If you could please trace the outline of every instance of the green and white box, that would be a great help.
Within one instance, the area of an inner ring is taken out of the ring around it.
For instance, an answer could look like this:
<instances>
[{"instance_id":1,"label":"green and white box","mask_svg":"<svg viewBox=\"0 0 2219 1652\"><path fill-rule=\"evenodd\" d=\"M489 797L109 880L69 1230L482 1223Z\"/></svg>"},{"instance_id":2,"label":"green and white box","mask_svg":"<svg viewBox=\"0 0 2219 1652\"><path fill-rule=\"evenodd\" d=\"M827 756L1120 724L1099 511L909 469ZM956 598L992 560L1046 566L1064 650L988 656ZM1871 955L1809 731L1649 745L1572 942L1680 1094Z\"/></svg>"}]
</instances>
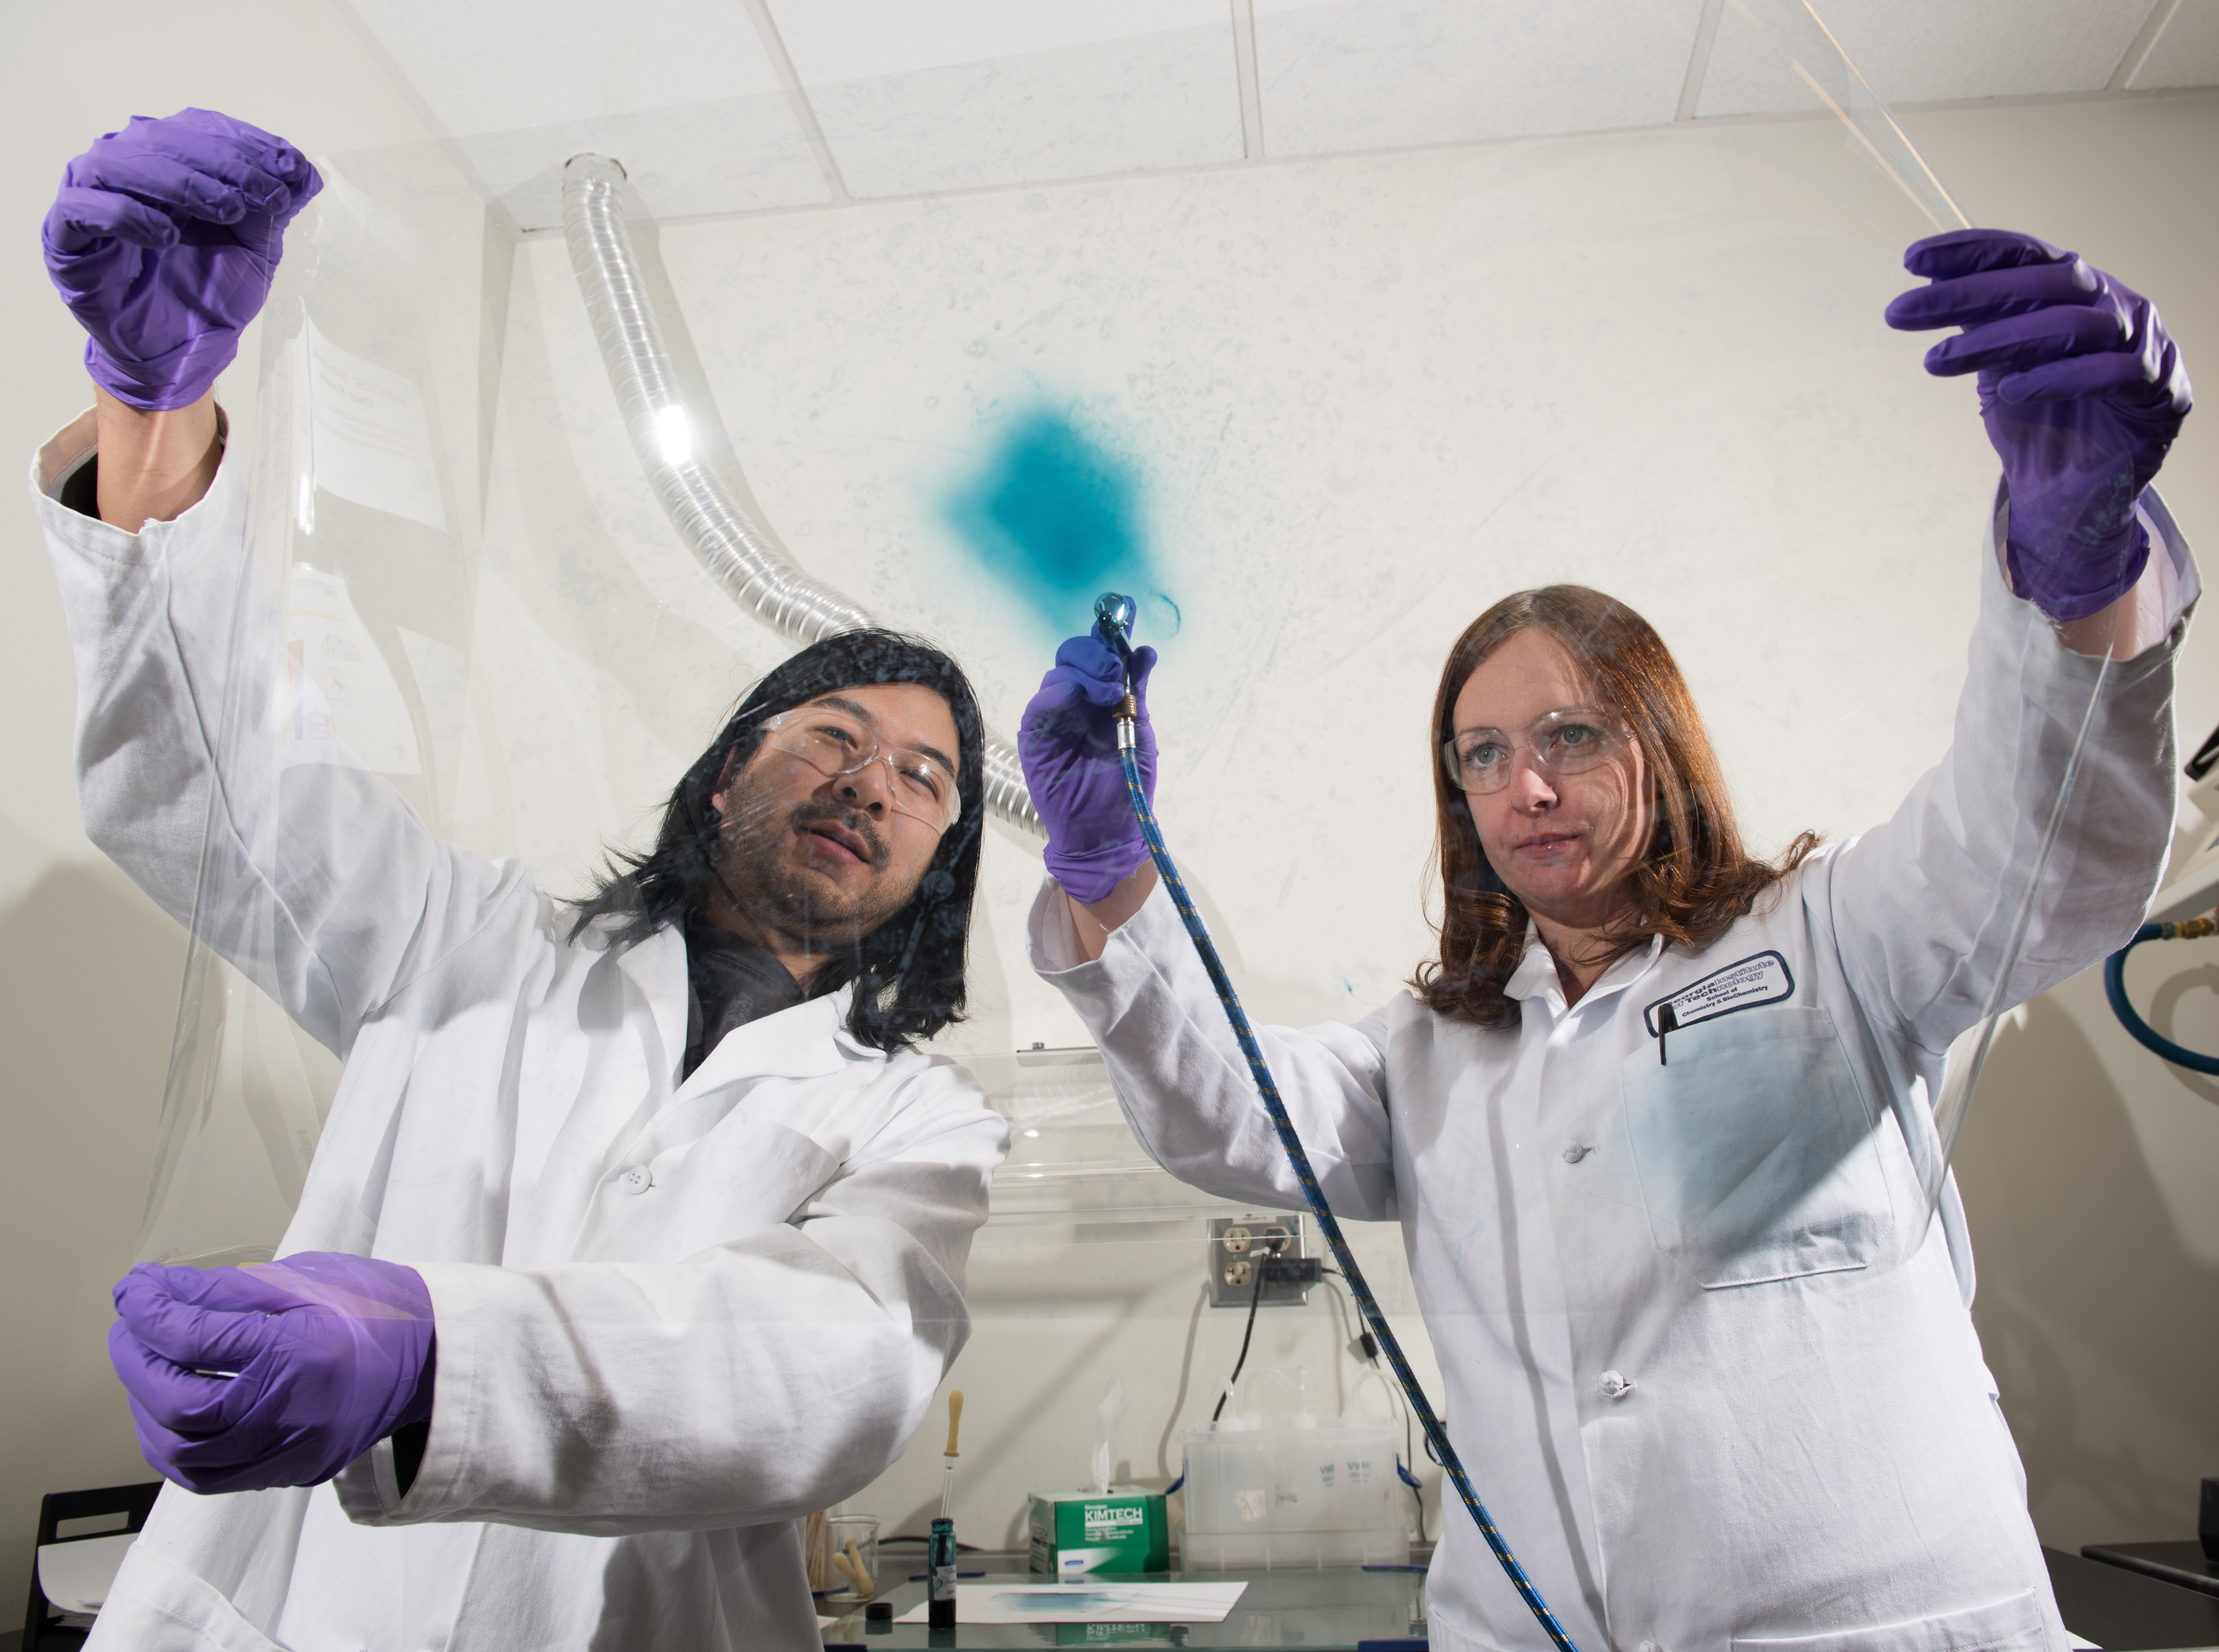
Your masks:
<instances>
[{"instance_id":1,"label":"green and white box","mask_svg":"<svg viewBox=\"0 0 2219 1652\"><path fill-rule=\"evenodd\" d=\"M1107 1493L1032 1494L1029 1513L1029 1572L1067 1578L1089 1574L1161 1571L1169 1569L1168 1530L1164 1494L1138 1489L1113 1487Z\"/></svg>"}]
</instances>

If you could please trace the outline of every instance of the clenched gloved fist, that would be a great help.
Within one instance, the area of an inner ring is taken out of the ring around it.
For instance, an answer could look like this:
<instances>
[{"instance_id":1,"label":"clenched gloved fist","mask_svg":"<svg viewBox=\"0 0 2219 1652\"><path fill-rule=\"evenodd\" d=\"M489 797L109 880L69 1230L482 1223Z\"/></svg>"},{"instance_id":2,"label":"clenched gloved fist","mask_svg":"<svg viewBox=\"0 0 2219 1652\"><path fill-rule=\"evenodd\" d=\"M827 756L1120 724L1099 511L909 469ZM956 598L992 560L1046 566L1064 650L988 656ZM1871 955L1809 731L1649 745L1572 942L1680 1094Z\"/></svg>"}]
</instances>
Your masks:
<instances>
[{"instance_id":1,"label":"clenched gloved fist","mask_svg":"<svg viewBox=\"0 0 2219 1652\"><path fill-rule=\"evenodd\" d=\"M1123 694L1117 652L1097 634L1068 638L1058 649L1055 663L1021 717L1016 745L1033 802L1048 832L1046 867L1067 893L1083 904L1101 901L1149 855L1132 808L1118 752L1116 711ZM1146 685L1158 655L1151 647L1132 650L1132 686L1140 711L1135 730L1137 758L1144 792L1152 803L1158 749L1147 708Z\"/></svg>"},{"instance_id":2,"label":"clenched gloved fist","mask_svg":"<svg viewBox=\"0 0 2219 1652\"><path fill-rule=\"evenodd\" d=\"M2134 586L2148 561L2148 532L2135 518L2141 491L2154 478L2193 399L2181 356L2149 301L2077 256L2023 234L1975 228L1925 239L1906 251L1905 266L1931 283L1898 296L1885 313L1897 329L1964 328L1927 352L1927 370L1941 376L1976 372L1982 418L2004 466L2011 500L2006 556L2015 588L2060 623L2096 613Z\"/></svg>"},{"instance_id":3,"label":"clenched gloved fist","mask_svg":"<svg viewBox=\"0 0 2219 1652\"><path fill-rule=\"evenodd\" d=\"M343 1253L305 1251L268 1264L208 1270L146 1264L133 1269L114 1289L120 1320L109 1332L110 1359L126 1388L144 1456L162 1475L199 1494L322 1483L395 1429L431 1418L436 1362L433 1307L421 1276L407 1266Z\"/></svg>"},{"instance_id":4,"label":"clenched gloved fist","mask_svg":"<svg viewBox=\"0 0 2219 1652\"><path fill-rule=\"evenodd\" d=\"M323 186L319 174L299 152L269 133L212 111L188 109L164 120L134 117L123 131L105 135L65 167L62 185L43 225L42 243L50 278L89 335L85 363L95 382L132 407L157 412L185 407L199 399L236 355L239 332L262 309L280 259L284 229Z\"/></svg>"}]
</instances>

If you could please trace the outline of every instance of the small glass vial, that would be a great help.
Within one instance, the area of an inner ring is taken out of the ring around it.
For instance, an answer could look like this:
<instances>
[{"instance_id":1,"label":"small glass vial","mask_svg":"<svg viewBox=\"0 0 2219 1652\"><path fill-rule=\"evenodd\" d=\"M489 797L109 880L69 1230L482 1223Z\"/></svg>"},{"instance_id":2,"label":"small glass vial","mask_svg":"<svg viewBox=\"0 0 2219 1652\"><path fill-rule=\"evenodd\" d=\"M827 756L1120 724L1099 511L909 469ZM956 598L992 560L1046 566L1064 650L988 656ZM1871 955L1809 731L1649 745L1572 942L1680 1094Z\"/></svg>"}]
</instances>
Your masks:
<instances>
[{"instance_id":1,"label":"small glass vial","mask_svg":"<svg viewBox=\"0 0 2219 1652\"><path fill-rule=\"evenodd\" d=\"M928 1549L929 1629L952 1629L956 1626L957 1549L952 1518L936 1518L931 1521Z\"/></svg>"}]
</instances>

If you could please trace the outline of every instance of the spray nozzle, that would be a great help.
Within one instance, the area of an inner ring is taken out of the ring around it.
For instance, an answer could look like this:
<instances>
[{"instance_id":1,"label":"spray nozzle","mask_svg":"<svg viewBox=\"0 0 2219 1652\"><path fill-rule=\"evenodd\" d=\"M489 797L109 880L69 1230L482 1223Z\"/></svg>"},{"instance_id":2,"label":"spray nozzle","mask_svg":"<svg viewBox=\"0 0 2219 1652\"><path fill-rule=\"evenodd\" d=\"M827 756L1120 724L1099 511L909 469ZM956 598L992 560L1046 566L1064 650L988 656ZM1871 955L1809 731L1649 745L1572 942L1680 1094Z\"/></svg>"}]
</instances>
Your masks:
<instances>
[{"instance_id":1,"label":"spray nozzle","mask_svg":"<svg viewBox=\"0 0 2219 1652\"><path fill-rule=\"evenodd\" d=\"M1095 603L1094 633L1115 649L1120 662L1124 699L1118 713L1122 740L1128 736L1139 714L1132 679L1132 661L1129 636L1136 618L1137 606L1133 598L1112 592L1100 594Z\"/></svg>"},{"instance_id":2,"label":"spray nozzle","mask_svg":"<svg viewBox=\"0 0 2219 1652\"><path fill-rule=\"evenodd\" d=\"M1136 618L1136 605L1133 598L1112 592L1101 594L1095 602L1095 630L1097 636L1118 648L1122 655L1125 650Z\"/></svg>"}]
</instances>

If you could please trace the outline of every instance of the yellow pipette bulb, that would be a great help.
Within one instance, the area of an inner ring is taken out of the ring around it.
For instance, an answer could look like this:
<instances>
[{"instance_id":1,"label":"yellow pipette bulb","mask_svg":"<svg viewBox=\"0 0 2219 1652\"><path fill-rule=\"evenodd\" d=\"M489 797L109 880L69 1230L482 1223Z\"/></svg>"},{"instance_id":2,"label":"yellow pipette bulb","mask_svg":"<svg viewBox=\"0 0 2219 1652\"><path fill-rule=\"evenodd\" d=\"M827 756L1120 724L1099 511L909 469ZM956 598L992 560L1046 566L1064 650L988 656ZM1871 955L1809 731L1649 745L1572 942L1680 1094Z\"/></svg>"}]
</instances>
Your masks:
<instances>
[{"instance_id":1,"label":"yellow pipette bulb","mask_svg":"<svg viewBox=\"0 0 2219 1652\"><path fill-rule=\"evenodd\" d=\"M949 1416L948 1433L944 1456L943 1491L940 1513L942 1518L952 1518L953 1475L958 1455L958 1432L964 1397L961 1390L954 1390L950 1392L948 1406Z\"/></svg>"}]
</instances>

